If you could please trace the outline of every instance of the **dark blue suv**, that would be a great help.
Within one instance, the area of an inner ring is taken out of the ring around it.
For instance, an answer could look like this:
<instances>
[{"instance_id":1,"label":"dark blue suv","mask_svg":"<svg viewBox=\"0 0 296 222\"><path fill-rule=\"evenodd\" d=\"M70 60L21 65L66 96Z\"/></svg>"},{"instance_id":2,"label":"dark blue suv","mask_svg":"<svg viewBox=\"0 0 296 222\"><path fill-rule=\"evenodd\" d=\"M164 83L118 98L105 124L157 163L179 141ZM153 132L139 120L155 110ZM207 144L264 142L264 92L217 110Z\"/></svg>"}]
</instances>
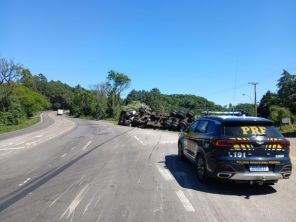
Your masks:
<instances>
[{"instance_id":1,"label":"dark blue suv","mask_svg":"<svg viewBox=\"0 0 296 222\"><path fill-rule=\"evenodd\" d=\"M274 184L280 179L288 179L292 171L292 164L289 156L290 148L290 143L275 127L273 121L264 118L256 117L248 117L239 112L211 112L207 111L186 128L181 130L178 141L178 155L180 160L188 159L194 163L196 167L198 179L202 182L207 182L210 178L231 180L244 183L269 184Z\"/></svg>"}]
</instances>

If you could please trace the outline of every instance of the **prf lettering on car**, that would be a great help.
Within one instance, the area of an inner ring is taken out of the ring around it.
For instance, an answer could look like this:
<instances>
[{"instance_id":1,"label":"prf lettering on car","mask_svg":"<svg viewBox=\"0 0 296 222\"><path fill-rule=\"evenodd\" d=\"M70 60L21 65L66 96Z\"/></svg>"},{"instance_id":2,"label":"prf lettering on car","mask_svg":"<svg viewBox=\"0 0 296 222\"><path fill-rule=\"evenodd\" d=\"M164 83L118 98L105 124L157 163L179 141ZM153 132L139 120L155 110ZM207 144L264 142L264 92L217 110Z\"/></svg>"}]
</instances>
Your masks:
<instances>
[{"instance_id":1,"label":"prf lettering on car","mask_svg":"<svg viewBox=\"0 0 296 222\"><path fill-rule=\"evenodd\" d=\"M255 135L266 134L266 127L256 127L254 126L250 127L244 126L246 127L241 127L243 134L246 135L250 134Z\"/></svg>"},{"instance_id":2,"label":"prf lettering on car","mask_svg":"<svg viewBox=\"0 0 296 222\"><path fill-rule=\"evenodd\" d=\"M266 134L266 127L258 126L260 127L252 126L242 126L244 127L240 127L242 131L242 135L262 135ZM243 138L229 138L237 141L236 142L233 146L236 150L241 150L239 149L248 150L253 150L254 148L254 146L246 141L250 141L250 138L245 138L241 137ZM282 147L281 143L270 143L265 141L264 144L266 150L282 149ZM278 141L283 140L280 138L267 138L267 141Z\"/></svg>"}]
</instances>

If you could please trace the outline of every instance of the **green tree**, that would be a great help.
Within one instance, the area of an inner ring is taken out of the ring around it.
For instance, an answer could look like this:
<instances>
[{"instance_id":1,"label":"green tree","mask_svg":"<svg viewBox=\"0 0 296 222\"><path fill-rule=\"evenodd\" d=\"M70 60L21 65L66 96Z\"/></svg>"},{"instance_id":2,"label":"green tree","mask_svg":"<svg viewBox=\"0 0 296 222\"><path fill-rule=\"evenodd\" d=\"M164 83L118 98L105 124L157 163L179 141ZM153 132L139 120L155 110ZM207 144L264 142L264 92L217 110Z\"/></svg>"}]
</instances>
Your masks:
<instances>
[{"instance_id":1,"label":"green tree","mask_svg":"<svg viewBox=\"0 0 296 222\"><path fill-rule=\"evenodd\" d=\"M293 75L288 72L289 71L284 70L282 76L278 81L278 83L277 85L279 89L278 90L278 95L281 107L282 106L288 108L295 114L296 114L296 75Z\"/></svg>"},{"instance_id":2,"label":"green tree","mask_svg":"<svg viewBox=\"0 0 296 222\"><path fill-rule=\"evenodd\" d=\"M9 106L7 108L7 112L1 112L0 110L0 125L5 125L3 126L12 125L17 125L22 123L27 119L27 115L19 101L13 101L13 100L9 102Z\"/></svg>"},{"instance_id":3,"label":"green tree","mask_svg":"<svg viewBox=\"0 0 296 222\"><path fill-rule=\"evenodd\" d=\"M78 88L75 92L75 93L72 104L71 103L70 111L73 116L78 117L89 116L93 116L95 111L95 104L93 95L89 90L81 89L83 88Z\"/></svg>"},{"instance_id":4,"label":"green tree","mask_svg":"<svg viewBox=\"0 0 296 222\"><path fill-rule=\"evenodd\" d=\"M253 116L255 115L254 106L253 104L247 103L242 103L238 104L235 106L235 110L233 111L245 111L243 112L247 113L248 116Z\"/></svg>"},{"instance_id":5,"label":"green tree","mask_svg":"<svg viewBox=\"0 0 296 222\"><path fill-rule=\"evenodd\" d=\"M0 58L0 111L6 111L7 105L7 100L8 98L12 93L15 88L16 84L14 83L20 78L23 67L21 64L17 63L16 64L12 58L9 62L8 60L4 58Z\"/></svg>"},{"instance_id":6,"label":"green tree","mask_svg":"<svg viewBox=\"0 0 296 222\"><path fill-rule=\"evenodd\" d=\"M270 107L273 105L280 105L280 101L278 95L279 94L273 93L271 91L267 91L265 95L264 94L261 100L257 109L258 113L258 116L266 118L270 115Z\"/></svg>"},{"instance_id":7,"label":"green tree","mask_svg":"<svg viewBox=\"0 0 296 222\"><path fill-rule=\"evenodd\" d=\"M269 110L270 114L268 118L274 121L277 126L281 126L282 124L282 119L285 118L290 118L292 117L291 113L287 108L281 107L274 105L273 105L269 107Z\"/></svg>"},{"instance_id":8,"label":"green tree","mask_svg":"<svg viewBox=\"0 0 296 222\"><path fill-rule=\"evenodd\" d=\"M108 72L107 83L109 87L108 97L108 101L107 106L108 104L108 110L107 110L109 117L114 118L118 117L119 113L120 113L120 109L121 93L129 87L131 81L129 77L123 73L116 72L112 70Z\"/></svg>"},{"instance_id":9,"label":"green tree","mask_svg":"<svg viewBox=\"0 0 296 222\"><path fill-rule=\"evenodd\" d=\"M19 80L19 84L20 83L25 86L34 91L38 92L36 78L34 78L34 77L31 73L29 69L23 69L21 72L21 79Z\"/></svg>"},{"instance_id":10,"label":"green tree","mask_svg":"<svg viewBox=\"0 0 296 222\"><path fill-rule=\"evenodd\" d=\"M163 109L164 111L164 108L161 103L161 93L159 89L155 88L153 88L147 95L146 100L146 104L151 107L151 109L155 111L156 112L162 112ZM149 100L147 98L148 96ZM151 102L148 102L149 101Z\"/></svg>"},{"instance_id":11,"label":"green tree","mask_svg":"<svg viewBox=\"0 0 296 222\"><path fill-rule=\"evenodd\" d=\"M126 105L127 105L132 102L135 101L141 101L141 99L139 95L138 91L137 91L133 89L127 96L126 99Z\"/></svg>"},{"instance_id":12,"label":"green tree","mask_svg":"<svg viewBox=\"0 0 296 222\"><path fill-rule=\"evenodd\" d=\"M73 88L65 84L60 81L51 81L47 83L47 87L46 96L50 101L52 105L52 109L56 110L61 108L62 109L69 109L70 106L74 97L74 95Z\"/></svg>"},{"instance_id":13,"label":"green tree","mask_svg":"<svg viewBox=\"0 0 296 222\"><path fill-rule=\"evenodd\" d=\"M106 117L107 103L107 98L109 87L106 83L100 83L98 84L97 84L90 86L94 99L95 108L94 112L93 117L97 119L101 119L105 117Z\"/></svg>"},{"instance_id":14,"label":"green tree","mask_svg":"<svg viewBox=\"0 0 296 222\"><path fill-rule=\"evenodd\" d=\"M46 99L40 94L22 85L15 83L14 89L11 95L7 99L7 103L6 112L0 111L0 124L5 125L16 125L21 123L25 121L28 117L32 116L41 111L48 109L50 105Z\"/></svg>"},{"instance_id":15,"label":"green tree","mask_svg":"<svg viewBox=\"0 0 296 222\"><path fill-rule=\"evenodd\" d=\"M17 86L12 94L9 98L11 103L19 103L23 109L27 116L32 116L41 111L47 110L50 106L50 103L46 100L44 96L26 87L21 85L17 85Z\"/></svg>"}]
</instances>

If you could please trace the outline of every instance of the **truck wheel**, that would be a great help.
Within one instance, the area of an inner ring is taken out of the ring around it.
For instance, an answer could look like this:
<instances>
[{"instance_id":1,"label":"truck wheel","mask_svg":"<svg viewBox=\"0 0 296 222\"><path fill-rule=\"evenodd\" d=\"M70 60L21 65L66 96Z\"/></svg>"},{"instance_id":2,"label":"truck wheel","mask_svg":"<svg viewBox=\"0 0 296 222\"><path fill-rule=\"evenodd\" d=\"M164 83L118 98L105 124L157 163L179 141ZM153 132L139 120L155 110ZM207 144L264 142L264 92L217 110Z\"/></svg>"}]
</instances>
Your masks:
<instances>
[{"instance_id":1,"label":"truck wheel","mask_svg":"<svg viewBox=\"0 0 296 222\"><path fill-rule=\"evenodd\" d=\"M176 110L172 110L170 113L171 118L172 117L176 117L177 113L177 111Z\"/></svg>"},{"instance_id":2,"label":"truck wheel","mask_svg":"<svg viewBox=\"0 0 296 222\"><path fill-rule=\"evenodd\" d=\"M183 111L178 111L177 113L177 117L181 119L184 119L185 117L185 115Z\"/></svg>"},{"instance_id":3,"label":"truck wheel","mask_svg":"<svg viewBox=\"0 0 296 222\"><path fill-rule=\"evenodd\" d=\"M186 128L188 125L186 121L184 120L180 120L179 123L180 128Z\"/></svg>"},{"instance_id":4,"label":"truck wheel","mask_svg":"<svg viewBox=\"0 0 296 222\"><path fill-rule=\"evenodd\" d=\"M190 118L194 118L194 112L193 111L189 111L186 113L186 117Z\"/></svg>"},{"instance_id":5,"label":"truck wheel","mask_svg":"<svg viewBox=\"0 0 296 222\"><path fill-rule=\"evenodd\" d=\"M177 130L178 127L178 123L176 122L172 122L171 127L172 130Z\"/></svg>"},{"instance_id":6,"label":"truck wheel","mask_svg":"<svg viewBox=\"0 0 296 222\"><path fill-rule=\"evenodd\" d=\"M169 129L171 126L171 121L170 120L165 120L163 123L163 127L164 125L165 129Z\"/></svg>"}]
</instances>

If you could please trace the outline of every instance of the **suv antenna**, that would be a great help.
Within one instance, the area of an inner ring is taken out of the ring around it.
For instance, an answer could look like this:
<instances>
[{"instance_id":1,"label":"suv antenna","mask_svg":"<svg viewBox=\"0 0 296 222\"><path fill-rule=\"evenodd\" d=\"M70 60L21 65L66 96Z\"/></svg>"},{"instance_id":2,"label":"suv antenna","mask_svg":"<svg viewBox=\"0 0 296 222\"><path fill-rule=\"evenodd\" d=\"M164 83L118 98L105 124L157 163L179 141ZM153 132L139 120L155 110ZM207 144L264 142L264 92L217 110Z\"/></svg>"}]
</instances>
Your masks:
<instances>
[{"instance_id":1,"label":"suv antenna","mask_svg":"<svg viewBox=\"0 0 296 222\"><path fill-rule=\"evenodd\" d=\"M232 108L233 110L231 111L234 111L235 101L235 97L236 91L237 81L238 67L238 61L237 59L236 66L235 80L234 93L233 104Z\"/></svg>"}]
</instances>

